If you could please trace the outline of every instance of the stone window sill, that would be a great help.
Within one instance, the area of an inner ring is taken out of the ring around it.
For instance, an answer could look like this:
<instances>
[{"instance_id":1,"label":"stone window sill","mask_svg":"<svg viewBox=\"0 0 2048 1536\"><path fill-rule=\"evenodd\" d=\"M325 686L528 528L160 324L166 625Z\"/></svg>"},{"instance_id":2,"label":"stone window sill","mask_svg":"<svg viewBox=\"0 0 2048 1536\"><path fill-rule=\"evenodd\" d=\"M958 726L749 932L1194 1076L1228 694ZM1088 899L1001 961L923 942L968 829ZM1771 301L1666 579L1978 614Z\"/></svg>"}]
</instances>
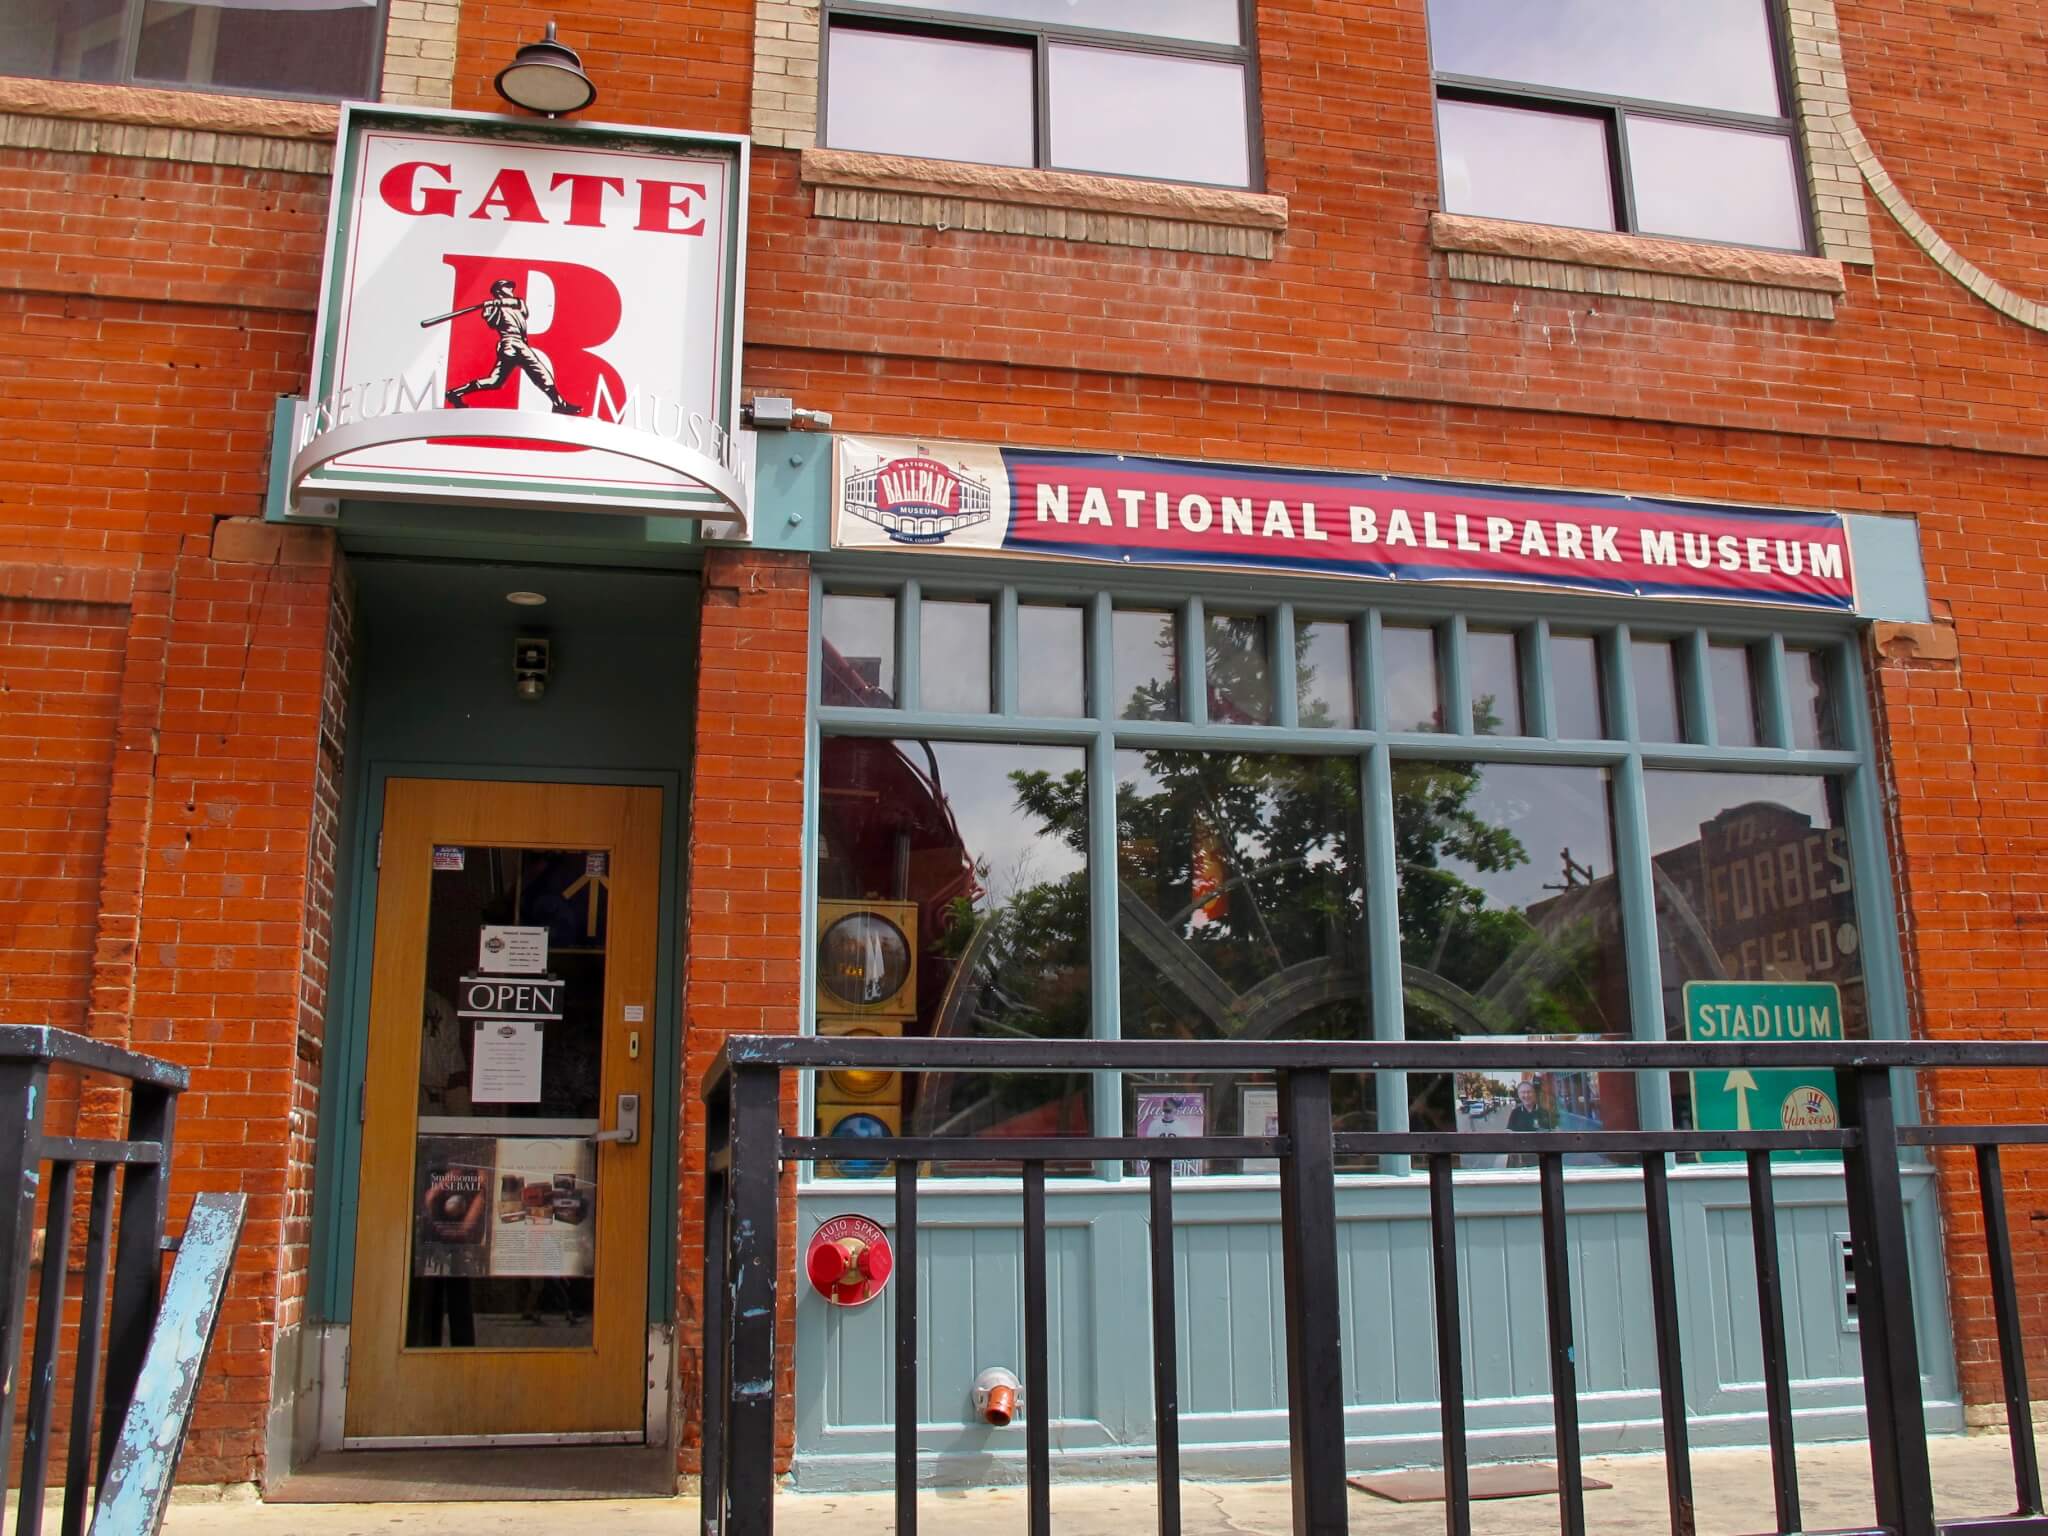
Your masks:
<instances>
[{"instance_id":1,"label":"stone window sill","mask_svg":"<svg viewBox=\"0 0 2048 1536\"><path fill-rule=\"evenodd\" d=\"M1836 300L1846 291L1843 263L1834 259L1658 238L1523 223L1438 212L1431 215L1431 245L1445 256L1452 280L1502 284L1821 320L1834 319Z\"/></svg>"},{"instance_id":2,"label":"stone window sill","mask_svg":"<svg viewBox=\"0 0 2048 1536\"><path fill-rule=\"evenodd\" d=\"M208 92L0 77L0 147L240 166L262 169L325 173L330 167L340 108L330 103L221 95Z\"/></svg>"},{"instance_id":3,"label":"stone window sill","mask_svg":"<svg viewBox=\"0 0 2048 1536\"><path fill-rule=\"evenodd\" d=\"M814 216L856 221L1008 234L1269 260L1288 225L1288 201L1271 194L1067 172L1000 167L812 147L801 152L800 177L812 193Z\"/></svg>"}]
</instances>

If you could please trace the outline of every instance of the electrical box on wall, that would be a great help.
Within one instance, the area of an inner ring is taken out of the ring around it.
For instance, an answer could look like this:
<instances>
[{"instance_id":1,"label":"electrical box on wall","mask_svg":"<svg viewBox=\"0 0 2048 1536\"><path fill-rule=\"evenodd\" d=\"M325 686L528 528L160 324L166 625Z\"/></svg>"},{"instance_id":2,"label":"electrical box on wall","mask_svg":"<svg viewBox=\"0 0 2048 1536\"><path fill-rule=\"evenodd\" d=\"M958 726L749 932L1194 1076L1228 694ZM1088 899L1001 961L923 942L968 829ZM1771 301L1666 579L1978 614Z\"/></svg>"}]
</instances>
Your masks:
<instances>
[{"instance_id":1,"label":"electrical box on wall","mask_svg":"<svg viewBox=\"0 0 2048 1536\"><path fill-rule=\"evenodd\" d=\"M908 1021L917 1015L916 958L918 906L911 902L821 900L818 908L817 974L817 1010L822 1034L826 1016L848 1015Z\"/></svg>"}]
</instances>

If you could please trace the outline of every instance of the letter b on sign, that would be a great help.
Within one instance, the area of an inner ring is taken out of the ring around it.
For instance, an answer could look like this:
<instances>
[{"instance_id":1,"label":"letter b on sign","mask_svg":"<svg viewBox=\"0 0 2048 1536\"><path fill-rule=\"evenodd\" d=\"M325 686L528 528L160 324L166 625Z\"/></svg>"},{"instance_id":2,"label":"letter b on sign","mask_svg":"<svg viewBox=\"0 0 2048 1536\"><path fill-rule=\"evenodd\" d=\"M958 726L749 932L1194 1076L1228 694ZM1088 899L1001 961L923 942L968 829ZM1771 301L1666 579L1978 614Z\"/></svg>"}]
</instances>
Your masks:
<instances>
[{"instance_id":1,"label":"letter b on sign","mask_svg":"<svg viewBox=\"0 0 2048 1536\"><path fill-rule=\"evenodd\" d=\"M583 264L509 257L446 254L441 258L455 277L449 310L457 310L489 301L493 283L509 279L535 312L536 278L544 279L553 296L552 313L545 327L532 329L525 340L551 364L559 392L591 414L600 379L613 399L623 399L627 390L617 369L593 350L616 336L623 313L620 291L607 274ZM461 316L445 327L448 338L446 388L490 376L497 367L499 337L478 312ZM522 388L533 388L516 366L503 386L466 397L470 407L519 409ZM564 452L584 451L541 442L457 438L434 440L458 445Z\"/></svg>"}]
</instances>

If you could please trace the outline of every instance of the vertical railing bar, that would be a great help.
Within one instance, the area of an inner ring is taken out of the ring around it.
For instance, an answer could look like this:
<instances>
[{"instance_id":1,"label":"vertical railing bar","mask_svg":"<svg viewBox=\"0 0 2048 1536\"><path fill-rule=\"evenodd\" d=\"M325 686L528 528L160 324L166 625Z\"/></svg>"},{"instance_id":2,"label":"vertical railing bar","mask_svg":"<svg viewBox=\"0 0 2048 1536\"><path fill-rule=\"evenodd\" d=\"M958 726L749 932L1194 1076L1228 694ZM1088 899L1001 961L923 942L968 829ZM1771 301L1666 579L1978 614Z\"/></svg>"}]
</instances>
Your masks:
<instances>
[{"instance_id":1,"label":"vertical railing bar","mask_svg":"<svg viewBox=\"0 0 2048 1536\"><path fill-rule=\"evenodd\" d=\"M1746 1157L1768 1433L1772 1467L1772 1482L1779 1532L1792 1533L1802 1531L1789 1362L1783 1308L1783 1285L1769 1150L1751 1150Z\"/></svg>"},{"instance_id":2,"label":"vertical railing bar","mask_svg":"<svg viewBox=\"0 0 2048 1536\"><path fill-rule=\"evenodd\" d=\"M0 1065L0 1195L11 1190L12 1214L0 1216L0 1345L10 1366L0 1384L0 1455L12 1444L18 1401L19 1373L10 1367L19 1357L39 1182L38 1145L49 1074L45 1063L12 1061ZM7 1466L0 1458L0 1499L7 1492Z\"/></svg>"},{"instance_id":3,"label":"vertical railing bar","mask_svg":"<svg viewBox=\"0 0 2048 1536\"><path fill-rule=\"evenodd\" d=\"M1844 1175L1858 1303L1858 1319L1877 1522L1900 1536L1936 1536L1913 1300L1911 1290L1891 1074L1881 1067L1839 1070L1844 1127L1860 1133L1844 1154Z\"/></svg>"},{"instance_id":4,"label":"vertical railing bar","mask_svg":"<svg viewBox=\"0 0 2048 1536\"><path fill-rule=\"evenodd\" d=\"M85 1529L94 1441L95 1409L99 1395L103 1331L106 1323L108 1288L108 1256L111 1240L116 1168L113 1164L94 1164L78 1336L61 1536L81 1536Z\"/></svg>"},{"instance_id":5,"label":"vertical railing bar","mask_svg":"<svg viewBox=\"0 0 2048 1536\"><path fill-rule=\"evenodd\" d=\"M730 1345L726 1369L724 1454L728 1471L722 1494L729 1524L714 1528L735 1536L772 1536L774 1517L774 1473L776 1406L776 1317L779 1283L779 1072L773 1067L742 1065L731 1069L730 1155L727 1176L728 1270L725 1323Z\"/></svg>"},{"instance_id":6,"label":"vertical railing bar","mask_svg":"<svg viewBox=\"0 0 2048 1536\"><path fill-rule=\"evenodd\" d=\"M1585 1515L1574 1340L1562 1153L1547 1152L1539 1154L1543 1255L1551 1383L1557 1448L1560 1525L1563 1536L1585 1536Z\"/></svg>"},{"instance_id":7,"label":"vertical railing bar","mask_svg":"<svg viewBox=\"0 0 2048 1536\"><path fill-rule=\"evenodd\" d=\"M726 1172L717 1165L729 1146L732 1077L729 1073L705 1103L705 1160L700 1352L700 1536L714 1536L721 1531L725 1488L725 1390L728 1344L725 1309L726 1250L730 1240Z\"/></svg>"},{"instance_id":8,"label":"vertical railing bar","mask_svg":"<svg viewBox=\"0 0 2048 1536\"><path fill-rule=\"evenodd\" d=\"M916 1536L918 1505L918 1363L919 1293L918 1262L918 1164L914 1159L897 1163L895 1193L895 1329L895 1536Z\"/></svg>"},{"instance_id":9,"label":"vertical railing bar","mask_svg":"<svg viewBox=\"0 0 2048 1536\"><path fill-rule=\"evenodd\" d=\"M165 1233L176 1100L171 1091L136 1082L130 1092L128 1139L161 1145L162 1162L125 1165L121 1179L121 1207L115 1235L114 1269L96 1485L104 1485L135 1388L160 1305L163 1237Z\"/></svg>"},{"instance_id":10,"label":"vertical railing bar","mask_svg":"<svg viewBox=\"0 0 2048 1536\"><path fill-rule=\"evenodd\" d=\"M32 1359L28 1375L28 1393L16 1521L17 1531L40 1536L48 1474L49 1435L55 1394L57 1359L64 1308L76 1174L76 1163L66 1160L52 1164L44 1225L44 1251L37 1297L37 1315Z\"/></svg>"},{"instance_id":11,"label":"vertical railing bar","mask_svg":"<svg viewBox=\"0 0 2048 1536\"><path fill-rule=\"evenodd\" d=\"M1458 1276L1453 1177L1455 1157L1439 1153L1428 1158L1436 1331L1436 1345L1448 1536L1471 1536L1470 1483L1462 1356L1462 1314Z\"/></svg>"},{"instance_id":12,"label":"vertical railing bar","mask_svg":"<svg viewBox=\"0 0 2048 1536\"><path fill-rule=\"evenodd\" d=\"M1657 1355L1667 1493L1672 1536L1696 1536L1696 1519L1690 1462L1681 1334L1681 1312L1677 1288L1666 1154L1654 1152L1643 1154L1644 1193L1654 1334Z\"/></svg>"},{"instance_id":13,"label":"vertical railing bar","mask_svg":"<svg viewBox=\"0 0 2048 1536\"><path fill-rule=\"evenodd\" d=\"M1025 1402L1029 1536L1050 1536L1050 1423L1053 1408L1049 1364L1045 1184L1045 1163L1035 1160L1024 1163L1023 1198L1023 1252L1025 1308Z\"/></svg>"},{"instance_id":14,"label":"vertical railing bar","mask_svg":"<svg viewBox=\"0 0 2048 1536\"><path fill-rule=\"evenodd\" d=\"M1179 1408L1177 1373L1177 1329L1173 1235L1172 1159L1160 1158L1150 1162L1150 1243L1156 1470L1159 1536L1181 1536Z\"/></svg>"},{"instance_id":15,"label":"vertical railing bar","mask_svg":"<svg viewBox=\"0 0 2048 1536\"><path fill-rule=\"evenodd\" d=\"M1327 1070L1291 1069L1279 1073L1279 1129L1290 1145L1281 1162L1280 1201L1293 1536L1331 1536L1348 1530L1342 1350L1330 1074Z\"/></svg>"},{"instance_id":16,"label":"vertical railing bar","mask_svg":"<svg viewBox=\"0 0 2048 1536\"><path fill-rule=\"evenodd\" d=\"M1995 1321L1999 1345L2018 1514L2043 1514L2043 1497L2017 1293L1999 1149L1995 1143L1979 1143L1975 1149Z\"/></svg>"}]
</instances>

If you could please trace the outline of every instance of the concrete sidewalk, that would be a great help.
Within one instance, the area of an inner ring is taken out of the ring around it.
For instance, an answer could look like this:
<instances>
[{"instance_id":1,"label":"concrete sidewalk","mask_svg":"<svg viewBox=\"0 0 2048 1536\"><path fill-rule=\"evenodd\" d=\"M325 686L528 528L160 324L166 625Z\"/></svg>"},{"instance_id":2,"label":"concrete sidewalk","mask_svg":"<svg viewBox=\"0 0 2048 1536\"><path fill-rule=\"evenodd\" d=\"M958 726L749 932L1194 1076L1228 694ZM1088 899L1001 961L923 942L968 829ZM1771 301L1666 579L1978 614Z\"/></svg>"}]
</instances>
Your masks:
<instances>
[{"instance_id":1,"label":"concrete sidewalk","mask_svg":"<svg viewBox=\"0 0 2048 1536\"><path fill-rule=\"evenodd\" d=\"M180 1497L165 1528L173 1536L554 1536L568 1529L614 1536L681 1536L696 1529L695 1499L493 1504L262 1505L249 1497L226 1498ZM1761 1451L1701 1451L1693 1458L1699 1536L1729 1536L1775 1530L1767 1454ZM2006 1514L2013 1508L2009 1442L2001 1433L1930 1441L1939 1513L1945 1518ZM1853 1527L1871 1522L1869 1450L1862 1442L1801 1448L1799 1469L1806 1529ZM1591 1459L1585 1469L1615 1486L1587 1493L1588 1531L1623 1536L1653 1536L1669 1527L1660 1457ZM1183 1490L1186 1536L1288 1536L1288 1488L1277 1483L1190 1483ZM1072 1482L1055 1486L1053 1528L1063 1536L1140 1536L1155 1524L1154 1491L1149 1485ZM778 1504L776 1527L781 1536L884 1536L895 1529L891 1497L786 1494ZM1010 1536L1026 1526L1022 1490L928 1491L920 1499L920 1529L934 1536ZM1437 1536L1445 1527L1441 1504L1401 1505L1353 1491L1352 1528L1363 1536ZM1553 1497L1484 1502L1475 1506L1474 1536L1528 1536L1557 1529L1557 1501Z\"/></svg>"}]
</instances>

